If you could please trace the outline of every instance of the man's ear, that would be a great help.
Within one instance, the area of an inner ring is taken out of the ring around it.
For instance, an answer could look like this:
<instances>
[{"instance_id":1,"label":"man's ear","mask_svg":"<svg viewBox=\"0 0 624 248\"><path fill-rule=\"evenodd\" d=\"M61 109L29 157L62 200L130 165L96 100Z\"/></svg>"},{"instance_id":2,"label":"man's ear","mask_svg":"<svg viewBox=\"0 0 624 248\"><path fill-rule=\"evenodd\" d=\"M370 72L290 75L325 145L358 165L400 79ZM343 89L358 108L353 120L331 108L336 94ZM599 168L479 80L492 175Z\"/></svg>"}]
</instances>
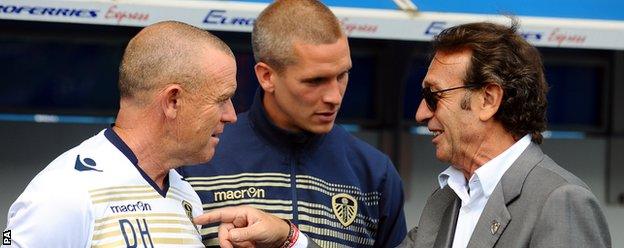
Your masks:
<instances>
[{"instance_id":1,"label":"man's ear","mask_svg":"<svg viewBox=\"0 0 624 248\"><path fill-rule=\"evenodd\" d=\"M264 92L272 93L275 89L275 81L277 77L277 72L271 67L267 64L263 62L259 62L254 66L255 73L259 82L260 86L263 88Z\"/></svg>"},{"instance_id":2,"label":"man's ear","mask_svg":"<svg viewBox=\"0 0 624 248\"><path fill-rule=\"evenodd\" d=\"M481 110L479 114L479 119L482 121L486 121L492 118L496 113L500 107L503 97L504 92L502 88L499 84L493 83L488 83L482 90L482 97L483 101L481 102L481 106L479 106Z\"/></svg>"},{"instance_id":3,"label":"man's ear","mask_svg":"<svg viewBox=\"0 0 624 248\"><path fill-rule=\"evenodd\" d=\"M161 92L160 96L160 102L161 108L165 117L169 119L175 119L179 113L181 106L181 100L182 88L177 84L170 84L164 88Z\"/></svg>"}]
</instances>

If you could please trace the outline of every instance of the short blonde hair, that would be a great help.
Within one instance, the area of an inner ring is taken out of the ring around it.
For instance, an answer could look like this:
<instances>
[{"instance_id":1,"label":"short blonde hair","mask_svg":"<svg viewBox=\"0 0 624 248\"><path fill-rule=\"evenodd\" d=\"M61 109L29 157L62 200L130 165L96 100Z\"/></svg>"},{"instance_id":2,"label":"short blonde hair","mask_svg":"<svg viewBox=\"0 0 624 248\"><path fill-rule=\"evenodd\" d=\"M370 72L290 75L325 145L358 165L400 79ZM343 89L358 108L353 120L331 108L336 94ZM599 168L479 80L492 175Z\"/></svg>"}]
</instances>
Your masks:
<instances>
[{"instance_id":1,"label":"short blonde hair","mask_svg":"<svg viewBox=\"0 0 624 248\"><path fill-rule=\"evenodd\" d=\"M324 5L320 1L314 0L277 0L262 11L259 16L255 21L252 33L252 44L254 56L256 62L264 62L278 70L282 70L288 65L296 63L293 54L293 42L298 41L310 44L328 44L333 43L345 35L336 16Z\"/></svg>"}]
</instances>

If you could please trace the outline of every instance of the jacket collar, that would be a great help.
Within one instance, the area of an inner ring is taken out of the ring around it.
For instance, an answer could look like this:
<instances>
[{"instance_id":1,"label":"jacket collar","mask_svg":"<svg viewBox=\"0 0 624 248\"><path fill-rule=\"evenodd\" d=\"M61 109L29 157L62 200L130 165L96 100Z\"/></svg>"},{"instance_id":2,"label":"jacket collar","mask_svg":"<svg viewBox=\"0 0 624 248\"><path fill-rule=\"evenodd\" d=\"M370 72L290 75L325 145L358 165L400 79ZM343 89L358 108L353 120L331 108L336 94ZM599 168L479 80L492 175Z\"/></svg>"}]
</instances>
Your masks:
<instances>
[{"instance_id":1,"label":"jacket collar","mask_svg":"<svg viewBox=\"0 0 624 248\"><path fill-rule=\"evenodd\" d=\"M491 195L474 230L468 245L469 248L490 248L494 246L511 220L511 216L507 208L508 204L520 195L526 178L530 172L545 156L537 144L531 143L505 173ZM415 242L415 247L451 248L454 229L456 222L459 198L450 187L446 186L435 191L430 197L421 216Z\"/></svg>"},{"instance_id":2,"label":"jacket collar","mask_svg":"<svg viewBox=\"0 0 624 248\"><path fill-rule=\"evenodd\" d=\"M502 191L505 203L508 204L520 194L526 178L531 170L540 162L545 158L544 154L539 146L535 143L531 143L506 172L501 179L500 185L496 185L502 187Z\"/></svg>"},{"instance_id":3,"label":"jacket collar","mask_svg":"<svg viewBox=\"0 0 624 248\"><path fill-rule=\"evenodd\" d=\"M258 88L251 106L249 112L250 125L262 138L281 149L285 149L287 151L298 151L302 149L311 148L315 146L324 135L318 135L307 131L299 132L291 132L277 127L269 118L263 105L263 101L264 91L260 88Z\"/></svg>"},{"instance_id":4,"label":"jacket collar","mask_svg":"<svg viewBox=\"0 0 624 248\"><path fill-rule=\"evenodd\" d=\"M469 248L490 248L494 246L511 220L511 216L507 208L508 204L520 195L527 176L530 172L538 163L544 159L544 154L536 143L531 143L503 176L490 197L478 221L468 245Z\"/></svg>"}]
</instances>

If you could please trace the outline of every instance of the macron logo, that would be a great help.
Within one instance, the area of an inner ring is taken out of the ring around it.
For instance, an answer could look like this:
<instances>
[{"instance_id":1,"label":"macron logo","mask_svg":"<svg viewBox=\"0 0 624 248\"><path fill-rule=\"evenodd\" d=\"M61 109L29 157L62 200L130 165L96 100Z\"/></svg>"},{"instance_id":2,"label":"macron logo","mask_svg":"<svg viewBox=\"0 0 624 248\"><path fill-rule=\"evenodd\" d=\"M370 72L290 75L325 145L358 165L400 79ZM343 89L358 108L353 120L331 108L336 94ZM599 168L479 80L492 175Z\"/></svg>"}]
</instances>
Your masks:
<instances>
[{"instance_id":1,"label":"macron logo","mask_svg":"<svg viewBox=\"0 0 624 248\"><path fill-rule=\"evenodd\" d=\"M152 209L149 203L144 203L141 201L139 201L135 204L131 204L115 206L110 206L111 211L114 213L130 212L141 211L151 211Z\"/></svg>"},{"instance_id":2,"label":"macron logo","mask_svg":"<svg viewBox=\"0 0 624 248\"><path fill-rule=\"evenodd\" d=\"M235 200L249 198L265 198L265 190L260 188L250 187L249 188L240 190L230 190L226 191L214 192L214 201L217 202L227 200Z\"/></svg>"},{"instance_id":3,"label":"macron logo","mask_svg":"<svg viewBox=\"0 0 624 248\"><path fill-rule=\"evenodd\" d=\"M78 171L88 171L90 170L95 171L102 172L102 170L95 169L96 163L93 159L89 158L85 158L84 161L81 161L80 156L79 154L76 159L75 166L74 168Z\"/></svg>"}]
</instances>

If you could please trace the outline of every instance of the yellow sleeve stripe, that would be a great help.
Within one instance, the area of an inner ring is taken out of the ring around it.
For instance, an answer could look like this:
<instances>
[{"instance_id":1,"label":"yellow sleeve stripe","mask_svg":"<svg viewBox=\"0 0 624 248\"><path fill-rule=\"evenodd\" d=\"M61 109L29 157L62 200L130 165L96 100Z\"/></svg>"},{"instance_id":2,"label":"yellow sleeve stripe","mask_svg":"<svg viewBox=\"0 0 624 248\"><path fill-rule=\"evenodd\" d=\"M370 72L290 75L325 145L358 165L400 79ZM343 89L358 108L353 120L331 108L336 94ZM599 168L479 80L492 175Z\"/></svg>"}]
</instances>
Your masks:
<instances>
[{"instance_id":1,"label":"yellow sleeve stripe","mask_svg":"<svg viewBox=\"0 0 624 248\"><path fill-rule=\"evenodd\" d=\"M278 173L242 173L238 174L230 175L226 175L207 177L189 177L184 179L187 181L208 181L224 179L231 179L243 177L280 177L288 179L290 178L290 174Z\"/></svg>"},{"instance_id":2,"label":"yellow sleeve stripe","mask_svg":"<svg viewBox=\"0 0 624 248\"><path fill-rule=\"evenodd\" d=\"M152 187L143 185L137 185L133 186L118 186L112 187L100 188L89 190L90 195L91 194L95 194L108 191L128 190L136 190L140 189L147 190L152 189Z\"/></svg>"},{"instance_id":3,"label":"yellow sleeve stripe","mask_svg":"<svg viewBox=\"0 0 624 248\"><path fill-rule=\"evenodd\" d=\"M167 195L169 195L169 193L172 193L178 196L183 199L189 199L187 200L195 199L195 192L185 192L175 187L171 187L170 185L169 191Z\"/></svg>"},{"instance_id":4,"label":"yellow sleeve stripe","mask_svg":"<svg viewBox=\"0 0 624 248\"><path fill-rule=\"evenodd\" d=\"M204 210L208 210L225 206L244 204L248 204L259 203L267 205L284 205L293 207L292 206L292 201L288 200L279 200L267 199L263 199L247 198L249 199L230 200L222 202L214 203L203 204L203 208Z\"/></svg>"},{"instance_id":5,"label":"yellow sleeve stripe","mask_svg":"<svg viewBox=\"0 0 624 248\"><path fill-rule=\"evenodd\" d=\"M329 229L322 228L318 228L310 225L300 224L299 227L302 232L306 232L313 233L319 235L333 238L337 238L359 244L372 246L374 243L374 239L355 236L350 234L340 232Z\"/></svg>"},{"instance_id":6,"label":"yellow sleeve stripe","mask_svg":"<svg viewBox=\"0 0 624 248\"><path fill-rule=\"evenodd\" d=\"M105 197L105 198L92 199L92 203L95 204L107 203L119 201L126 201L130 200L133 201L146 200L153 199L157 199L161 198L161 196L157 194L153 193L149 193L149 194L138 195L124 196L120 197L114 196Z\"/></svg>"},{"instance_id":7,"label":"yellow sleeve stripe","mask_svg":"<svg viewBox=\"0 0 624 248\"><path fill-rule=\"evenodd\" d=\"M109 202L122 201L132 200L133 201L155 199L160 199L163 197L157 193L151 188L143 190L139 189L126 190L120 191L112 191L102 192L95 194L91 194L91 199L93 204L109 203ZM182 193L178 190L174 188L170 188L169 192L167 194L167 198L173 199L178 201L195 199L187 194Z\"/></svg>"},{"instance_id":8,"label":"yellow sleeve stripe","mask_svg":"<svg viewBox=\"0 0 624 248\"><path fill-rule=\"evenodd\" d=\"M154 190L151 188L144 187L142 188L130 188L124 189L104 190L99 190L94 192L90 191L90 194L92 198L97 198L99 197L111 195L127 194L144 193L151 192Z\"/></svg>"},{"instance_id":9,"label":"yellow sleeve stripe","mask_svg":"<svg viewBox=\"0 0 624 248\"><path fill-rule=\"evenodd\" d=\"M349 185L339 184L330 183L320 178L307 175L296 175L296 177L297 181L306 179L315 181L326 186L333 188L343 188L352 190L360 192L360 189L354 186ZM376 193L378 192L371 192L367 194L371 194Z\"/></svg>"},{"instance_id":10,"label":"yellow sleeve stripe","mask_svg":"<svg viewBox=\"0 0 624 248\"><path fill-rule=\"evenodd\" d=\"M252 182L271 182L269 181L278 182L282 182L289 183L291 179L287 178L275 177L241 177L243 178L232 179L228 179L212 181L190 181L189 183L193 186L203 186L220 185L225 184L238 183L247 181Z\"/></svg>"},{"instance_id":11,"label":"yellow sleeve stripe","mask_svg":"<svg viewBox=\"0 0 624 248\"><path fill-rule=\"evenodd\" d=\"M193 186L194 191L215 191L223 189L228 189L244 187L281 187L290 188L290 183L281 183L261 182L243 182L245 183L240 183L229 185L221 185L208 187L198 186Z\"/></svg>"}]
</instances>

